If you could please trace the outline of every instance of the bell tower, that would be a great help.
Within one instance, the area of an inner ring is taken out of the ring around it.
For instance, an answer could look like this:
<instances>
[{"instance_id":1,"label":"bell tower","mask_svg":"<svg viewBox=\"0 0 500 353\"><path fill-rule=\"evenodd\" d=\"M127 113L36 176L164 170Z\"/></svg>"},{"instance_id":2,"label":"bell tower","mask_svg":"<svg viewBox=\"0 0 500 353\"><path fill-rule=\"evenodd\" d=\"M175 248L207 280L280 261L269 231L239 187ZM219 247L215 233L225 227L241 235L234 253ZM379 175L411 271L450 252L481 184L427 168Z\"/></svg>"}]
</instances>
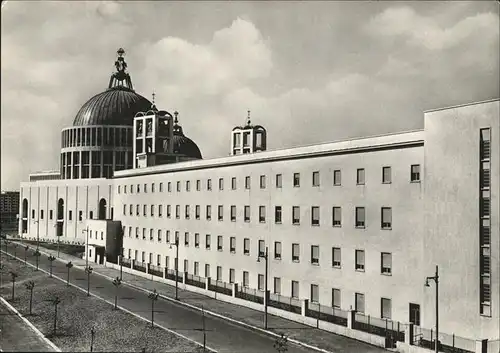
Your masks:
<instances>
[{"instance_id":1,"label":"bell tower","mask_svg":"<svg viewBox=\"0 0 500 353\"><path fill-rule=\"evenodd\" d=\"M260 125L252 125L250 118L250 111L248 111L247 122L245 126L238 126L233 128L231 136L231 155L247 154L250 153L265 151L267 147L267 133L265 128Z\"/></svg>"}]
</instances>

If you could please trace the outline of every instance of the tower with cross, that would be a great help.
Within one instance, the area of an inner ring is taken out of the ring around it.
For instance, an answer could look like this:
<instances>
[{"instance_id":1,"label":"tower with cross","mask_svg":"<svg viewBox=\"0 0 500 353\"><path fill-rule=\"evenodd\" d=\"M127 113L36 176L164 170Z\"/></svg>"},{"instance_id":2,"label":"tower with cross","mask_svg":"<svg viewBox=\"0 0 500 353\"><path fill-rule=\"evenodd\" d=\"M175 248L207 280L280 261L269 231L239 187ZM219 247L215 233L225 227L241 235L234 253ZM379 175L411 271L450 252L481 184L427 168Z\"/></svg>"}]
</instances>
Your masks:
<instances>
[{"instance_id":1,"label":"tower with cross","mask_svg":"<svg viewBox=\"0 0 500 353\"><path fill-rule=\"evenodd\" d=\"M232 130L231 139L231 155L247 154L256 152L265 151L267 147L267 133L265 128L260 125L252 125L250 115L250 111L248 109L246 123L244 126L237 126Z\"/></svg>"}]
</instances>

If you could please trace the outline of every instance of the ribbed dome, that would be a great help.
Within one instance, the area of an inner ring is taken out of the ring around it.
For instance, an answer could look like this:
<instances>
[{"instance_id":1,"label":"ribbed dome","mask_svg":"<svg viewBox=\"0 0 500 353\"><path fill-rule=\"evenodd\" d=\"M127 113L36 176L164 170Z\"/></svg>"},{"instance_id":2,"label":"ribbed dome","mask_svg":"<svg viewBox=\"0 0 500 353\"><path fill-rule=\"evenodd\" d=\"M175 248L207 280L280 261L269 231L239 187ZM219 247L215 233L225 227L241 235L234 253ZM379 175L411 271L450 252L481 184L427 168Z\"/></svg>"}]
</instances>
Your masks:
<instances>
[{"instance_id":1,"label":"ribbed dome","mask_svg":"<svg viewBox=\"0 0 500 353\"><path fill-rule=\"evenodd\" d=\"M86 102L81 108L74 119L73 126L104 125L124 125L133 126L134 117L137 112L150 110L152 104L150 101L127 87L120 86L109 88L109 89L101 93L96 95Z\"/></svg>"},{"instance_id":2,"label":"ribbed dome","mask_svg":"<svg viewBox=\"0 0 500 353\"><path fill-rule=\"evenodd\" d=\"M184 135L181 127L178 124L174 125L173 144L173 152L176 154L180 154L191 158L198 159L202 159L202 156L200 150L194 141Z\"/></svg>"}]
</instances>

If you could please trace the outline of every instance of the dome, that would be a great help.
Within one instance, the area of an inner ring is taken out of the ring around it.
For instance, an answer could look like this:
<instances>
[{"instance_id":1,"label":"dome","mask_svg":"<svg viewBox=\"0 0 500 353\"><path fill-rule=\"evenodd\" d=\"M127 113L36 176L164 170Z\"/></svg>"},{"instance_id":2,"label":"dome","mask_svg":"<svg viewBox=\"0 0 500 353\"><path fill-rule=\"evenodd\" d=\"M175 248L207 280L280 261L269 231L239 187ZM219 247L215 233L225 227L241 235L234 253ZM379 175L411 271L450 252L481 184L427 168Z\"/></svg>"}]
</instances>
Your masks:
<instances>
[{"instance_id":1,"label":"dome","mask_svg":"<svg viewBox=\"0 0 500 353\"><path fill-rule=\"evenodd\" d=\"M73 126L104 125L122 125L133 126L134 117L137 112L150 110L152 104L150 101L129 88L124 86L118 86L110 88L103 92L96 95L88 100L81 108L77 114L73 122Z\"/></svg>"},{"instance_id":2,"label":"dome","mask_svg":"<svg viewBox=\"0 0 500 353\"><path fill-rule=\"evenodd\" d=\"M184 155L184 156L195 159L202 159L202 156L200 150L194 141L184 135L181 127L178 124L174 125L173 140L173 152L176 154Z\"/></svg>"}]
</instances>

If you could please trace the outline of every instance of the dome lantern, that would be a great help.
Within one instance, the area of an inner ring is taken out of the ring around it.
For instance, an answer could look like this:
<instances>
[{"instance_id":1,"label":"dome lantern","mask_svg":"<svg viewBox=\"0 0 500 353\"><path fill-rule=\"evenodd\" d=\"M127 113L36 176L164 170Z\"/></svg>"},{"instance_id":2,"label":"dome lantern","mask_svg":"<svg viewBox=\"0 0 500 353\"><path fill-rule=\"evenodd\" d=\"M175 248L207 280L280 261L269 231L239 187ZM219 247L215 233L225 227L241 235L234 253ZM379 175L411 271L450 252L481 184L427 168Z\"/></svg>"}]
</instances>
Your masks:
<instances>
[{"instance_id":1,"label":"dome lantern","mask_svg":"<svg viewBox=\"0 0 500 353\"><path fill-rule=\"evenodd\" d=\"M231 138L231 155L245 154L257 152L261 151L265 151L267 147L267 134L266 130L263 126L259 125L252 126L250 116L250 110L248 110L247 121L245 126L238 126L233 128Z\"/></svg>"}]
</instances>

